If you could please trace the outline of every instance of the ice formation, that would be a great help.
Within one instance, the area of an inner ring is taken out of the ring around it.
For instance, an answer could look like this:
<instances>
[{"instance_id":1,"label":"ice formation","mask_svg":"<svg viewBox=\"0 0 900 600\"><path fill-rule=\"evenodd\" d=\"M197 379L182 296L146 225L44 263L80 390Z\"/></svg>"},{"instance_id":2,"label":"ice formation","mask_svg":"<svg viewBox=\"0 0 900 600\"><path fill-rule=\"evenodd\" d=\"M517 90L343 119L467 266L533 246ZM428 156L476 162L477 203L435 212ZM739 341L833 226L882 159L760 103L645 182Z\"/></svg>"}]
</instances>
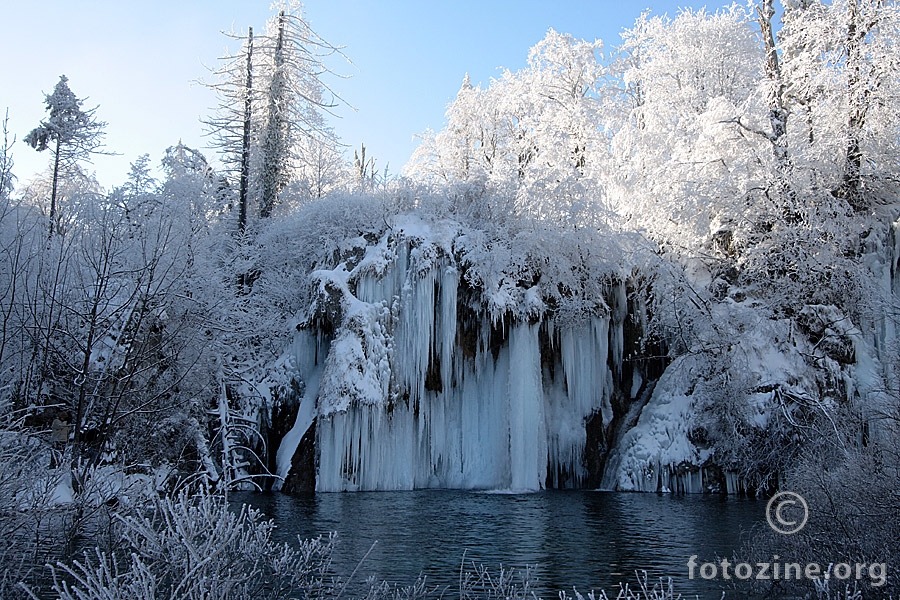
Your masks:
<instances>
[{"instance_id":1,"label":"ice formation","mask_svg":"<svg viewBox=\"0 0 900 600\"><path fill-rule=\"evenodd\" d=\"M606 425L612 417L613 372L609 365L621 364L625 299L622 283L608 287L613 311L602 302L574 324L557 325L544 308L539 287L496 284L493 297L474 299L461 280L462 266L455 257L454 243L460 243L452 224L425 224L408 217L374 245L368 245L361 260L312 274L318 295L307 327L298 331L290 350L297 375L306 385L297 420L278 451L278 473L285 477L301 437L316 418L317 491L438 488L538 490L546 486L579 485L587 474L583 463L587 420L598 412ZM335 320L332 339L313 334L317 318ZM488 274L497 283L503 278Z\"/></svg>"},{"instance_id":2,"label":"ice formation","mask_svg":"<svg viewBox=\"0 0 900 600\"><path fill-rule=\"evenodd\" d=\"M609 490L694 493L715 490L738 493L748 486L739 475L715 464L714 449L694 439L703 400L735 392L735 409L743 412L749 426L765 430L774 411L783 410L784 396L813 407L845 397L872 414L868 436L878 436L877 418L887 404L882 381L892 376L888 352L898 341L890 319L857 328L833 306L808 305L793 320L769 317L750 301L722 301L710 305L707 325L693 323L698 346L648 374L637 355L648 318L639 294L626 294L626 276L612 263L595 262L588 277L577 280L594 288L572 292L571 283L535 275L510 248L484 246L484 236L452 222L428 222L410 215L398 217L380 240L361 240L337 265L311 274L314 300L283 361L304 386L294 426L283 439L277 455L278 476L287 477L302 437L315 422L316 490L330 491L444 488L531 491L545 488L594 486ZM872 253L872 271L882 270L885 295L895 293L897 258L883 259L887 253ZM580 295L593 301L566 308L559 299ZM546 256L537 261L548 272L554 268ZM579 270L564 263L555 276ZM553 290L568 290L553 298Z\"/></svg>"}]
</instances>

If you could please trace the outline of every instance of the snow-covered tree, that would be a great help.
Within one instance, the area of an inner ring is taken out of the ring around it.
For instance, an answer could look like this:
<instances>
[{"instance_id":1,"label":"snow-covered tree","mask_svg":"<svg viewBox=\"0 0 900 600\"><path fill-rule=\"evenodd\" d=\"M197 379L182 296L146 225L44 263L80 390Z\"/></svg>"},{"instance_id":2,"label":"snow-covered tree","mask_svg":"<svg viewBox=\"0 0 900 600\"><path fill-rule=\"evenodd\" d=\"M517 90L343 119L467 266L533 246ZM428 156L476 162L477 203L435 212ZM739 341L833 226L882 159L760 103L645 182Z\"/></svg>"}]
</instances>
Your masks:
<instances>
[{"instance_id":1,"label":"snow-covered tree","mask_svg":"<svg viewBox=\"0 0 900 600\"><path fill-rule=\"evenodd\" d=\"M895 140L900 125L894 108L898 90L895 73L900 61L896 41L900 31L900 11L896 3L873 0L845 0L828 3L817 1L791 2L785 7L783 28L779 33L779 45L782 51L788 108L797 122L790 140L799 150L800 163L812 184L831 190L834 196L845 201L856 211L865 212L895 189Z\"/></svg>"},{"instance_id":2,"label":"snow-covered tree","mask_svg":"<svg viewBox=\"0 0 900 600\"><path fill-rule=\"evenodd\" d=\"M494 191L513 197L517 210L551 220L565 219L585 194L584 180L599 163L597 155L602 147L597 109L597 85L604 72L598 56L603 44L599 41L587 42L550 29L542 41L530 50L527 68L517 72L506 71L487 88L473 87L467 75L454 101L446 110L447 126L437 134L426 133L420 146L405 169L408 175L419 180L448 183L488 184Z\"/></svg>"},{"instance_id":3,"label":"snow-covered tree","mask_svg":"<svg viewBox=\"0 0 900 600\"><path fill-rule=\"evenodd\" d=\"M745 197L749 189L757 186L756 156L765 146L761 137L746 132L732 123L737 118L756 123L760 112L750 103L765 59L747 10L735 6L712 15L701 11L683 11L674 18L642 15L631 29L625 31L616 70L621 73L621 80L615 83L626 100L613 105L625 111L609 115L611 139L611 161L607 169L610 198L615 209L639 227L644 227L656 240L687 248L698 248L720 229L742 228L735 236L746 232L753 210Z\"/></svg>"},{"instance_id":4,"label":"snow-covered tree","mask_svg":"<svg viewBox=\"0 0 900 600\"><path fill-rule=\"evenodd\" d=\"M68 86L68 78L62 74L52 94L45 95L45 103L50 116L27 135L24 141L40 152L50 148L52 155L52 186L50 195L49 228L51 237L57 224L57 196L59 176L78 162L86 160L100 149L105 123L96 120L95 115L97 108L82 110L83 100L77 98Z\"/></svg>"},{"instance_id":5,"label":"snow-covered tree","mask_svg":"<svg viewBox=\"0 0 900 600\"><path fill-rule=\"evenodd\" d=\"M238 228L242 233L246 228L251 191L250 186L251 157L254 153L255 144L254 133L254 108L258 94L254 87L253 75L254 69L254 43L253 28L249 27L245 38L234 33L229 36L241 40L242 48L238 54L221 57L225 64L213 73L220 80L210 86L217 92L219 99L216 115L210 119L206 123L214 137L231 173L237 173L238 182Z\"/></svg>"},{"instance_id":6,"label":"snow-covered tree","mask_svg":"<svg viewBox=\"0 0 900 600\"><path fill-rule=\"evenodd\" d=\"M297 154L296 167L293 191L303 199L315 199L322 198L336 190L349 185L350 175L346 164L339 150L340 145L334 132L329 130L323 130L323 137L328 140L324 143L319 137L304 136L300 139L296 150Z\"/></svg>"},{"instance_id":7,"label":"snow-covered tree","mask_svg":"<svg viewBox=\"0 0 900 600\"><path fill-rule=\"evenodd\" d=\"M0 146L0 200L6 200L13 189L14 177L12 171L14 163L11 150L15 139L9 140L8 119L8 110L4 118L2 126L3 140Z\"/></svg>"},{"instance_id":8,"label":"snow-covered tree","mask_svg":"<svg viewBox=\"0 0 900 600\"><path fill-rule=\"evenodd\" d=\"M252 27L246 36L231 35L243 41L240 53L224 57L224 66L214 73L220 81L211 85L220 95L218 114L207 123L218 142L231 171L239 174L240 184L239 200L240 208L239 226L242 230L247 224L248 207L254 200L261 219L270 216L286 186L295 179L311 180L310 173L321 166L325 157L338 154L336 138L325 123L323 112L336 106L337 98L322 79L330 71L324 62L326 57L341 51L316 34L305 19L299 1L284 1L275 4L276 15L267 23L265 35L254 37ZM327 188L320 174L313 178L317 189Z\"/></svg>"}]
</instances>

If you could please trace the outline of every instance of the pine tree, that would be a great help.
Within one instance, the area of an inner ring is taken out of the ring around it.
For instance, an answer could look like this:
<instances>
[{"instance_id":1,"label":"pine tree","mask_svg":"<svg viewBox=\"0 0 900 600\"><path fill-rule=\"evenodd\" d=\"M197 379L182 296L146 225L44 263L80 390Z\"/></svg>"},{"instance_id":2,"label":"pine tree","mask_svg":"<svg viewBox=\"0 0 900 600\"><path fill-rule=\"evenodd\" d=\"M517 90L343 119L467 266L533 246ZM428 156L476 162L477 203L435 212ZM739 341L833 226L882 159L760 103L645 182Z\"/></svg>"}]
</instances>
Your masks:
<instances>
[{"instance_id":1,"label":"pine tree","mask_svg":"<svg viewBox=\"0 0 900 600\"><path fill-rule=\"evenodd\" d=\"M51 236L58 227L57 197L61 172L75 165L78 161L87 160L92 153L97 153L102 146L101 141L106 123L95 120L96 107L88 110L82 110L83 100L77 98L68 86L68 77L61 75L53 93L44 97L50 116L26 136L25 142L40 152L50 148L53 156L53 169L49 221L49 232Z\"/></svg>"}]
</instances>

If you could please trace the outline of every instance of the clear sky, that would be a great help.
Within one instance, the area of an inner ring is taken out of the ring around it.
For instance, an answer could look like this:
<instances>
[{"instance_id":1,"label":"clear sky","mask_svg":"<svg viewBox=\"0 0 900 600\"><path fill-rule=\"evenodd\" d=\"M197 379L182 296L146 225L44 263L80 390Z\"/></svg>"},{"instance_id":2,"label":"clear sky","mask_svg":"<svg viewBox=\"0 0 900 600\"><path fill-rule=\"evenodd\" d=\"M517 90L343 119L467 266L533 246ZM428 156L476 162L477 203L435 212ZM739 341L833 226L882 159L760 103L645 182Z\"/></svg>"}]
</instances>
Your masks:
<instances>
[{"instance_id":1,"label":"clear sky","mask_svg":"<svg viewBox=\"0 0 900 600\"><path fill-rule=\"evenodd\" d=\"M214 66L231 41L219 32L253 28L260 32L271 13L269 0L156 0L148 3L131 0L0 0L0 13L6 57L0 63L0 116L8 108L10 133L19 138L13 149L19 188L47 165L49 160L20 141L45 115L42 93L51 92L61 73L68 76L71 89L91 107L99 105L98 118L107 122L106 147L122 155L93 159L99 182L108 187L124 182L131 161L146 152L157 166L165 149L181 140L216 161L200 121L215 104L214 94L196 81L212 79L206 66ZM350 78L328 80L350 106L340 106L332 125L350 152L364 142L378 169L398 173L416 145L415 136L427 128L441 129L447 104L454 98L465 73L485 86L505 68L516 70L524 66L529 48L539 41L550 27L586 39L601 38L608 49L619 44L621 30L630 27L645 7L655 14L676 15L680 6L706 7L712 11L731 2L568 0L396 0L306 0L307 21L325 40L342 47L353 64L337 60L332 69Z\"/></svg>"}]
</instances>

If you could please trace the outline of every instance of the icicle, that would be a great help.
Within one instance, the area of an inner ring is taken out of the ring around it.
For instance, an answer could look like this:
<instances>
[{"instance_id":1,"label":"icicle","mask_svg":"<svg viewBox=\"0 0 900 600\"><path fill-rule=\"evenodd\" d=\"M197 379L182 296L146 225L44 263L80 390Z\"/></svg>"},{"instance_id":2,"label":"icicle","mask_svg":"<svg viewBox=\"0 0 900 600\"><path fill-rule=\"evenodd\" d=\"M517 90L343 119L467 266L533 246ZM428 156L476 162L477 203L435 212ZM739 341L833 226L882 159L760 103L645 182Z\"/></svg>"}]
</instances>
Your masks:
<instances>
[{"instance_id":1,"label":"icicle","mask_svg":"<svg viewBox=\"0 0 900 600\"><path fill-rule=\"evenodd\" d=\"M510 334L509 426L510 446L511 490L537 490L543 488L546 477L547 454L541 379L540 353L538 339L538 325L516 324L511 327Z\"/></svg>"},{"instance_id":2,"label":"icicle","mask_svg":"<svg viewBox=\"0 0 900 600\"><path fill-rule=\"evenodd\" d=\"M610 350L613 367L617 375L621 373L624 350L624 322L627 315L627 298L625 284L624 282L616 282L613 286L613 294L611 310L610 337Z\"/></svg>"},{"instance_id":3,"label":"icicle","mask_svg":"<svg viewBox=\"0 0 900 600\"><path fill-rule=\"evenodd\" d=\"M604 425L611 421L612 364L621 366L624 286L616 288L614 306L609 315L589 317L583 328L560 328L552 322L545 323L556 377L543 372L540 342L541 323L516 322L509 311L489 311L464 327L478 336L473 356L457 344L459 273L443 245L440 250L424 238L412 248L408 239L385 237L348 278L356 288L331 347L319 391L317 431L318 465L317 489L321 491L441 488L538 490L546 485L549 464L552 485L578 485L586 474L583 462L587 418L600 411ZM533 289L528 306L538 306L539 294ZM543 317L544 311L531 311L531 317ZM306 428L298 415L297 432ZM289 455L278 463L289 465Z\"/></svg>"},{"instance_id":4,"label":"icicle","mask_svg":"<svg viewBox=\"0 0 900 600\"><path fill-rule=\"evenodd\" d=\"M319 419L317 430L320 457L317 481L317 491L389 490L426 488L497 489L510 487L508 394L510 362L505 349L495 362L492 358L483 365L482 376L476 378L470 369L461 386L439 395L428 392L420 406L418 419L410 405L396 405L390 413L375 405L353 406L343 412L335 412Z\"/></svg>"},{"instance_id":5,"label":"icicle","mask_svg":"<svg viewBox=\"0 0 900 600\"><path fill-rule=\"evenodd\" d=\"M399 317L400 323L396 338L396 352L400 353L395 361L399 377L410 392L410 402L417 402L424 396L425 378L430 358L435 324L435 272L430 268L424 275L405 285L403 291Z\"/></svg>"},{"instance_id":6,"label":"icicle","mask_svg":"<svg viewBox=\"0 0 900 600\"><path fill-rule=\"evenodd\" d=\"M441 292L440 300L441 314L439 327L440 333L440 344L441 378L445 389L449 388L452 383L452 362L455 343L457 323L457 297L459 281L458 271L453 266L445 266L442 271L442 276L440 284Z\"/></svg>"},{"instance_id":7,"label":"icicle","mask_svg":"<svg viewBox=\"0 0 900 600\"><path fill-rule=\"evenodd\" d=\"M558 390L548 390L549 417L548 422L550 468L556 486L558 473L564 472L573 476L572 485L580 484L586 474L583 464L583 453L586 440L585 421L595 412L600 411L604 425L613 420L610 399L612 388L611 374L607 366L608 350L608 317L591 317L587 327L568 327L560 330L560 358L565 376L565 387Z\"/></svg>"},{"instance_id":8,"label":"icicle","mask_svg":"<svg viewBox=\"0 0 900 600\"><path fill-rule=\"evenodd\" d=\"M734 495L739 494L745 491L745 489L743 481L737 473L725 471L726 493L730 495Z\"/></svg>"}]
</instances>

